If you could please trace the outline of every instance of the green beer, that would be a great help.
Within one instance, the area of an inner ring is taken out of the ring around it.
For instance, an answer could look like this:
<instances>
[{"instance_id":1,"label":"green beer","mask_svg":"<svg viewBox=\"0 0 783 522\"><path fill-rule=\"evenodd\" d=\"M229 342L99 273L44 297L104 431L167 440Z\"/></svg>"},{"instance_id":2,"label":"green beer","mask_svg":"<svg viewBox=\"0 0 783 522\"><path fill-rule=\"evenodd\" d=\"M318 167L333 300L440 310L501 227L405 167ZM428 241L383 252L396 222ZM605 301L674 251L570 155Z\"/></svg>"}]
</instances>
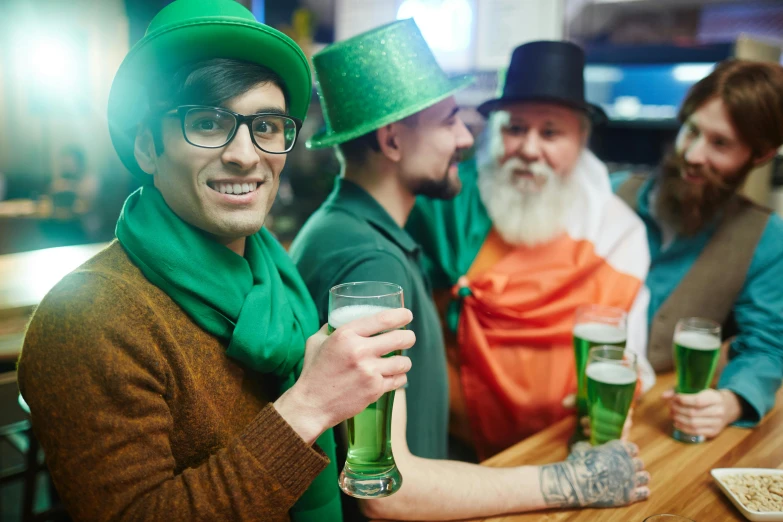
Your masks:
<instances>
[{"instance_id":1,"label":"green beer","mask_svg":"<svg viewBox=\"0 0 783 522\"><path fill-rule=\"evenodd\" d=\"M676 393L687 394L694 394L702 391L710 387L715 373L720 351L720 338L704 333L693 331L679 331L674 338L674 353L677 381Z\"/></svg>"},{"instance_id":2,"label":"green beer","mask_svg":"<svg viewBox=\"0 0 783 522\"><path fill-rule=\"evenodd\" d=\"M673 341L673 353L677 380L676 393L681 394L696 394L710 387L715 372L720 351L721 339L721 328L719 324L710 319L694 317L680 319L676 325ZM704 435L681 432L678 428L673 428L672 437L676 440L687 443L702 443L707 439Z\"/></svg>"},{"instance_id":3,"label":"green beer","mask_svg":"<svg viewBox=\"0 0 783 522\"><path fill-rule=\"evenodd\" d=\"M586 370L587 390L587 402L589 411L591 431L590 439L591 445L599 445L620 438L629 409L633 399L637 380L636 372L631 368L610 362L596 362L589 365Z\"/></svg>"},{"instance_id":4,"label":"green beer","mask_svg":"<svg viewBox=\"0 0 783 522\"><path fill-rule=\"evenodd\" d=\"M398 489L402 482L402 478L398 471L392 454L391 433L392 410L395 392L391 390L356 416L346 421L348 442L346 462L341 479L350 483L351 495L360 498L374 498L391 494ZM374 315L390 308L382 306L368 305L351 305L330 310L327 329L330 334L338 328L357 319ZM390 478L392 483L388 485L378 478ZM394 351L386 356L399 355L400 351Z\"/></svg>"},{"instance_id":5,"label":"green beer","mask_svg":"<svg viewBox=\"0 0 783 522\"><path fill-rule=\"evenodd\" d=\"M585 374L589 351L594 347L605 345L625 348L626 340L626 333L625 328L609 324L594 322L583 322L575 325L573 332L573 338L577 376L577 395L576 402L578 418L588 414L587 403L587 382Z\"/></svg>"}]
</instances>

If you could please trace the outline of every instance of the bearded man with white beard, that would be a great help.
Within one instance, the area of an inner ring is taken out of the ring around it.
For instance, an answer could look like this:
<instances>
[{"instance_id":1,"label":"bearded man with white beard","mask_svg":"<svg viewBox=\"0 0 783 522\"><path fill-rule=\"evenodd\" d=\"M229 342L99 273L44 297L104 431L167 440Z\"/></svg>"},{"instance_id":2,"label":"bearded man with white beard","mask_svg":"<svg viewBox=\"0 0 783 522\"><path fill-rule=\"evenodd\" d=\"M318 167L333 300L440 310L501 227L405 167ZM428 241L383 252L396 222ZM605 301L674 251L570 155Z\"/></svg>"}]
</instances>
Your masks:
<instances>
[{"instance_id":1,"label":"bearded man with white beard","mask_svg":"<svg viewBox=\"0 0 783 522\"><path fill-rule=\"evenodd\" d=\"M462 458L484 459L574 413L562 402L576 392L577 382L572 334L577 307L590 303L620 308L628 313L627 348L639 355L640 387L644 392L654 384L654 374L646 358L647 310L649 295L644 283L650 261L643 222L612 192L606 167L585 147L592 125L606 120L602 110L584 101L584 53L573 43L541 41L524 44L513 52L502 97L482 104L477 110L490 119L475 158L460 165L463 192L452 201L418 201L407 227L427 255L425 262L445 318L450 376L450 431L453 446L463 446Z\"/></svg>"}]
</instances>

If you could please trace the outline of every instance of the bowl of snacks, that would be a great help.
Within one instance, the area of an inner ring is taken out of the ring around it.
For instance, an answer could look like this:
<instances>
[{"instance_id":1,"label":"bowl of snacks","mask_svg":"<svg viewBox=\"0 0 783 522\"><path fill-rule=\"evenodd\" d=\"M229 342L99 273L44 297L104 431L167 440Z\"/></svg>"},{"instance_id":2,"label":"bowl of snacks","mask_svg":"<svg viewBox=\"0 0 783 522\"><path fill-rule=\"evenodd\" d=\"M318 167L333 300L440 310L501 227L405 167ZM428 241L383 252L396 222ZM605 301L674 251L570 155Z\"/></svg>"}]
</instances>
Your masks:
<instances>
[{"instance_id":1,"label":"bowl of snacks","mask_svg":"<svg viewBox=\"0 0 783 522\"><path fill-rule=\"evenodd\" d=\"M721 468L711 470L711 474L720 488L738 509L748 520L770 522L776 521L783 522L783 470L777 469L749 468Z\"/></svg>"}]
</instances>

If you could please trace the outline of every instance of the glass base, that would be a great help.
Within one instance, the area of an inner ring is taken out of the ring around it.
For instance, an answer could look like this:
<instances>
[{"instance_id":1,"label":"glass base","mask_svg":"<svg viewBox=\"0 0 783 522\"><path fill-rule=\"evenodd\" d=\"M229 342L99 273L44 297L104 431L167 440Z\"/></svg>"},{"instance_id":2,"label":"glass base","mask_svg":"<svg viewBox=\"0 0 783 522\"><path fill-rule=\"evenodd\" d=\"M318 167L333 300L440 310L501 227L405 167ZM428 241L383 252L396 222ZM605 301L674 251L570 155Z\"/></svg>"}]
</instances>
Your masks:
<instances>
[{"instance_id":1,"label":"glass base","mask_svg":"<svg viewBox=\"0 0 783 522\"><path fill-rule=\"evenodd\" d=\"M384 472L375 474L367 473L357 473L350 469L346 464L339 477L339 487L348 495L356 498L365 499L371 499L387 497L398 491L402 484L402 477L396 466L393 467Z\"/></svg>"},{"instance_id":2,"label":"glass base","mask_svg":"<svg viewBox=\"0 0 783 522\"><path fill-rule=\"evenodd\" d=\"M705 442L706 437L701 435L694 435L685 433L675 428L672 432L672 437L676 440L685 443L692 444L696 444Z\"/></svg>"}]
</instances>

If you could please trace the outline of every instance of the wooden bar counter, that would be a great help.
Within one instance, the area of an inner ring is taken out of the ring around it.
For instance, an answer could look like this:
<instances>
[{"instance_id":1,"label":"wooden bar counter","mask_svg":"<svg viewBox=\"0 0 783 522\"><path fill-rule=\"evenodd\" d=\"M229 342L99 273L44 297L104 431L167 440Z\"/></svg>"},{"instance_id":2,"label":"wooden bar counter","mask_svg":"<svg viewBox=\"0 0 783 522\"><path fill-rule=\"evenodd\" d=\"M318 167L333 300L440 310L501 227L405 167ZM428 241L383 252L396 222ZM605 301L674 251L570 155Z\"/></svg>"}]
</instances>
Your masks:
<instances>
[{"instance_id":1,"label":"wooden bar counter","mask_svg":"<svg viewBox=\"0 0 783 522\"><path fill-rule=\"evenodd\" d=\"M0 363L15 362L21 349L26 325L32 312L49 290L64 276L82 264L109 244L102 243L85 245L59 247L0 256Z\"/></svg>"},{"instance_id":2,"label":"wooden bar counter","mask_svg":"<svg viewBox=\"0 0 783 522\"><path fill-rule=\"evenodd\" d=\"M548 511L488 518L482 520L514 522L541 521L641 522L649 515L667 513L682 515L698 522L724 522L746 520L723 494L710 476L710 469L735 467L754 468L783 468L783 389L778 393L776 406L756 429L727 428L716 438L703 444L691 445L680 443L670 437L671 424L665 404L660 398L662 393L674 385L674 374L659 375L655 386L637 407L630 439L641 447L641 456L652 476L651 495L647 501L621 508ZM567 442L574 429L574 419L567 419L508 449L483 463L488 466L505 467L527 464L543 464L563 460L567 455Z\"/></svg>"}]
</instances>

